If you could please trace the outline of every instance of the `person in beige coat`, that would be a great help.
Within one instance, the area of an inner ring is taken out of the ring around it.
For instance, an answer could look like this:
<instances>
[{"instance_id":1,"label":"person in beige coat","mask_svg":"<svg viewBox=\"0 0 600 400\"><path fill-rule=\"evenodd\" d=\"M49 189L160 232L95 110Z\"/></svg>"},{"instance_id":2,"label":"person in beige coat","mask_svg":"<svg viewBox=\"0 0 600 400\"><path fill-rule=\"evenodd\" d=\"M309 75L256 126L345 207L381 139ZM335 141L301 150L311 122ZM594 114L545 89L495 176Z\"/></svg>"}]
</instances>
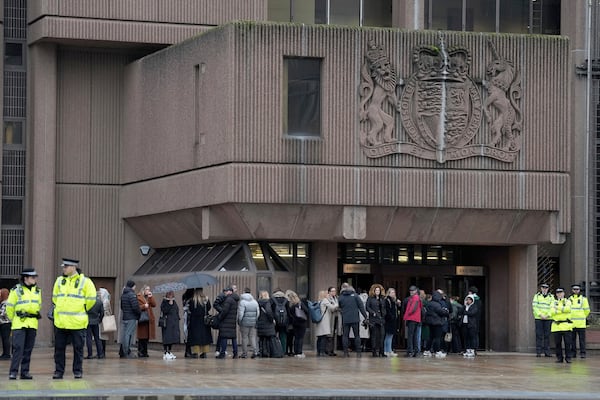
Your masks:
<instances>
[{"instance_id":1,"label":"person in beige coat","mask_svg":"<svg viewBox=\"0 0 600 400\"><path fill-rule=\"evenodd\" d=\"M334 333L334 316L338 309L337 302L332 301L328 296L328 292L323 290L319 292L318 299L323 317L320 322L315 324L315 334L317 337L317 356L323 356L327 355L328 341Z\"/></svg>"}]
</instances>

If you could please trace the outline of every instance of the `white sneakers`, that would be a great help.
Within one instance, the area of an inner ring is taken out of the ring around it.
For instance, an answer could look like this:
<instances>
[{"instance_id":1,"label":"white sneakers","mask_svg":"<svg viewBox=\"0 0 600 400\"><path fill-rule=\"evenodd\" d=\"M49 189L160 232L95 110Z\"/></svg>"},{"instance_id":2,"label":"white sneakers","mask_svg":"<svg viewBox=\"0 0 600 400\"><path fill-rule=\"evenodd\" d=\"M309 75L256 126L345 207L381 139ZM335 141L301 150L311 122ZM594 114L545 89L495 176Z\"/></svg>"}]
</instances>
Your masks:
<instances>
[{"instance_id":1,"label":"white sneakers","mask_svg":"<svg viewBox=\"0 0 600 400\"><path fill-rule=\"evenodd\" d=\"M393 352L385 352L384 354L388 357L398 357L398 354L392 351Z\"/></svg>"},{"instance_id":2,"label":"white sneakers","mask_svg":"<svg viewBox=\"0 0 600 400\"><path fill-rule=\"evenodd\" d=\"M305 358L305 354L303 353L301 354L296 354L295 357L298 358Z\"/></svg>"},{"instance_id":3,"label":"white sneakers","mask_svg":"<svg viewBox=\"0 0 600 400\"><path fill-rule=\"evenodd\" d=\"M176 357L173 353L169 352L165 352L163 356L163 360L172 360L176 359Z\"/></svg>"},{"instance_id":4,"label":"white sneakers","mask_svg":"<svg viewBox=\"0 0 600 400\"><path fill-rule=\"evenodd\" d=\"M424 351L423 353L423 357L430 357L434 356L437 358L446 358L447 354L441 351L435 352L437 353L433 353L430 351Z\"/></svg>"},{"instance_id":5,"label":"white sneakers","mask_svg":"<svg viewBox=\"0 0 600 400\"><path fill-rule=\"evenodd\" d=\"M465 349L467 350L463 353L463 357L468 358L473 358L475 357L475 353L474 349Z\"/></svg>"}]
</instances>

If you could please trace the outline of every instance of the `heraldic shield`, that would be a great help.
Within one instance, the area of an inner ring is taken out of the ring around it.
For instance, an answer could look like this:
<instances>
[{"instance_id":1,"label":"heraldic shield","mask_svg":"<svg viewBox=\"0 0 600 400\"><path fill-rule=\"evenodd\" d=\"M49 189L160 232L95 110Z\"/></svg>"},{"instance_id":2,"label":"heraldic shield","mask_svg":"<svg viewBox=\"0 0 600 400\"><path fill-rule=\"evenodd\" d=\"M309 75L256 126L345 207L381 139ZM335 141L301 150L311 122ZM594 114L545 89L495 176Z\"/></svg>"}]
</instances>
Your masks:
<instances>
[{"instance_id":1,"label":"heraldic shield","mask_svg":"<svg viewBox=\"0 0 600 400\"><path fill-rule=\"evenodd\" d=\"M441 163L447 160L465 158L464 147L473 139L479 128L482 118L482 104L481 97L476 85L468 75L470 62L469 53L464 49L450 49L446 52L434 47L421 47L414 50L413 58L415 71L406 83L400 102L402 124L407 133L419 148L419 157L436 160Z\"/></svg>"}]
</instances>

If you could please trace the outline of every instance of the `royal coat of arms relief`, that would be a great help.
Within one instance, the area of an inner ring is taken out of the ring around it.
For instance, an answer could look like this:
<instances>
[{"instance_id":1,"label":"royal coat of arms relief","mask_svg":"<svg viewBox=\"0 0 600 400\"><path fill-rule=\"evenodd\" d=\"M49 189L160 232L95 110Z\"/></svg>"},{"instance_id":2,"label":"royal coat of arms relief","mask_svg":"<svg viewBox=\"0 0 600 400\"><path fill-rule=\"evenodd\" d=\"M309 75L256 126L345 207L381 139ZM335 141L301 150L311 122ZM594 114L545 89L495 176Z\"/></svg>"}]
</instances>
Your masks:
<instances>
[{"instance_id":1,"label":"royal coat of arms relief","mask_svg":"<svg viewBox=\"0 0 600 400\"><path fill-rule=\"evenodd\" d=\"M478 85L471 76L471 57L468 49L457 47L447 48L442 37L437 46L419 46L412 51L413 74L405 80L399 79L383 47L370 40L361 72L361 83L359 88L361 129L360 134L361 146L368 157L377 158L396 153L406 154L443 163L447 161L479 156L492 158L505 162L513 162L519 152L522 122L520 105L521 93L520 73L511 62L500 57L490 41L492 59L487 65L484 78ZM404 129L406 141L398 140L397 113ZM483 124L487 125L484 135L476 136L482 129ZM483 138L477 143L476 137Z\"/></svg>"}]
</instances>

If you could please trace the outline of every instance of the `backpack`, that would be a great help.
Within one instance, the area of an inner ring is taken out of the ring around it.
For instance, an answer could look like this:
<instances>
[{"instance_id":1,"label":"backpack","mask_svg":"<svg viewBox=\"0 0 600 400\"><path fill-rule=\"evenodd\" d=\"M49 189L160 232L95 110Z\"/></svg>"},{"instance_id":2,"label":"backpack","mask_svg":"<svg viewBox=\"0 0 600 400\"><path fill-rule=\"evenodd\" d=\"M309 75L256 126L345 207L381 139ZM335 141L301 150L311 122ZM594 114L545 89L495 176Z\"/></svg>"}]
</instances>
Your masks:
<instances>
[{"instance_id":1,"label":"backpack","mask_svg":"<svg viewBox=\"0 0 600 400\"><path fill-rule=\"evenodd\" d=\"M309 300L307 302L311 320L314 323L318 323L323 319L324 313L321 312L321 303L320 301L316 302L313 302Z\"/></svg>"},{"instance_id":2,"label":"backpack","mask_svg":"<svg viewBox=\"0 0 600 400\"><path fill-rule=\"evenodd\" d=\"M281 302L278 298L274 298L275 307L274 314L275 323L277 328L287 328L289 321L288 313L285 299L281 299Z\"/></svg>"}]
</instances>

